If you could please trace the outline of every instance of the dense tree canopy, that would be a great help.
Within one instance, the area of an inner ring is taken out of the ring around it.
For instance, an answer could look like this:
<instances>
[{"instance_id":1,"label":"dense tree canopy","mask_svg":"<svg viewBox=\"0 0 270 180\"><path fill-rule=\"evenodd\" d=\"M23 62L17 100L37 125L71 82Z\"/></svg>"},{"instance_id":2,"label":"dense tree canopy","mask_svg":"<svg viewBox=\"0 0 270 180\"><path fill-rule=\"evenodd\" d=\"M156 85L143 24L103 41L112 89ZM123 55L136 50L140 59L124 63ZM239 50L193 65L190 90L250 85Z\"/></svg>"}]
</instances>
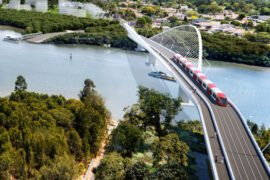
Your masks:
<instances>
[{"instance_id":1,"label":"dense tree canopy","mask_svg":"<svg viewBox=\"0 0 270 180\"><path fill-rule=\"evenodd\" d=\"M89 154L95 155L106 133L107 121L107 110L101 100L101 97L97 97L97 102L88 103L73 99L67 100L62 96L41 94L25 91L24 85L26 82L22 76L18 76L16 83L17 90L7 97L0 98L0 179L9 179L12 177L18 179L74 179L80 174L80 162L85 161L89 158Z\"/></svg>"},{"instance_id":2,"label":"dense tree canopy","mask_svg":"<svg viewBox=\"0 0 270 180\"><path fill-rule=\"evenodd\" d=\"M206 52L205 56L210 59L221 60L225 61L242 63L263 66L270 66L270 50L269 46L266 45L261 43L251 42L245 39L241 39L237 37L225 35L217 33L212 35L206 33L202 33L203 45L204 49Z\"/></svg>"},{"instance_id":3,"label":"dense tree canopy","mask_svg":"<svg viewBox=\"0 0 270 180\"><path fill-rule=\"evenodd\" d=\"M121 154L124 157L131 157L133 152L135 152L138 147L141 140L142 133L140 129L134 125L130 124L129 122L123 121L122 123L121 121L117 128L112 131L112 140L111 142L114 150Z\"/></svg>"},{"instance_id":4,"label":"dense tree canopy","mask_svg":"<svg viewBox=\"0 0 270 180\"><path fill-rule=\"evenodd\" d=\"M163 94L158 92L153 89L150 90L147 88L140 86L138 91L139 97L138 103L140 107L141 112L142 111L144 115L143 119L143 125L144 127L149 126L154 126L159 136L163 136L167 134L168 133L167 131L170 126L170 124L174 117L178 114L181 109L181 99L179 98L175 98L177 99L172 98L167 94Z\"/></svg>"},{"instance_id":5,"label":"dense tree canopy","mask_svg":"<svg viewBox=\"0 0 270 180\"><path fill-rule=\"evenodd\" d=\"M126 169L130 166L130 163L128 159L124 159L121 155L115 152L113 152L104 156L104 157L101 161L100 165L97 168L95 174L95 179L100 180L110 180L108 179L115 180L121 180L125 178Z\"/></svg>"},{"instance_id":6,"label":"dense tree canopy","mask_svg":"<svg viewBox=\"0 0 270 180\"><path fill-rule=\"evenodd\" d=\"M10 9L0 9L0 25L10 25L16 27L25 29L25 33L30 33L41 32L45 33L56 32L61 32L65 30L85 30L86 28L97 27L103 27L106 29L114 28L123 31L123 28L120 26L118 21L113 20L97 19L83 18L79 18L74 16L70 16L50 13L43 13L34 11L30 11L20 10L21 11Z\"/></svg>"},{"instance_id":7,"label":"dense tree canopy","mask_svg":"<svg viewBox=\"0 0 270 180\"><path fill-rule=\"evenodd\" d=\"M189 149L189 148L185 143L180 141L177 134L171 133L173 134L169 134L164 137L159 138L159 140L155 141L153 147L154 151L153 155L155 160L154 163L155 166L158 166L160 162L165 163L172 163L174 162L179 163L183 166L187 166L187 157L186 155Z\"/></svg>"}]
</instances>

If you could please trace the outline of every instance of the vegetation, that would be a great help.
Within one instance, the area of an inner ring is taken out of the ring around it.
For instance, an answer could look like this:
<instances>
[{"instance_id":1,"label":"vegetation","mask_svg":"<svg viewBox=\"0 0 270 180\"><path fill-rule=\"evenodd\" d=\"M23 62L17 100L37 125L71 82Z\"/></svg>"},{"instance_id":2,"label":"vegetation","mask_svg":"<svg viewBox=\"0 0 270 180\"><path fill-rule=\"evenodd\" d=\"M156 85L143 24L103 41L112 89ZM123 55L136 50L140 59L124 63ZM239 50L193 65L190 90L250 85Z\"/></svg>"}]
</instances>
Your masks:
<instances>
[{"instance_id":1,"label":"vegetation","mask_svg":"<svg viewBox=\"0 0 270 180\"><path fill-rule=\"evenodd\" d=\"M101 162L100 166L95 171L97 179L153 179L190 179L198 178L195 176L196 168L194 168L195 160L186 143L181 140L178 132L179 128L172 126L171 121L180 110L181 112L180 99L171 98L166 94L162 94L152 89L150 89L140 86L138 92L139 99L137 103L129 107L125 108L126 113L124 117L126 119L120 122L119 126L112 131L110 144L107 150L107 154ZM196 122L193 127L190 127L194 130L200 131L200 127Z\"/></svg>"},{"instance_id":2,"label":"vegetation","mask_svg":"<svg viewBox=\"0 0 270 180\"><path fill-rule=\"evenodd\" d=\"M104 26L104 29L97 29L99 30L118 29L123 31L123 28L119 25L119 21L111 20L100 19L80 18L73 16L69 16L51 13L43 13L32 11L27 11L21 10L21 11L10 9L0 9L0 25L10 25L16 27L25 29L25 33L30 33L41 32L45 33L56 32L60 32L66 30L85 30L88 28L95 27L99 28Z\"/></svg>"},{"instance_id":3,"label":"vegetation","mask_svg":"<svg viewBox=\"0 0 270 180\"><path fill-rule=\"evenodd\" d=\"M153 145L153 151L154 149L153 155L155 160L154 162L154 166L158 166L161 162L164 163L164 162L168 164L175 162L175 163L180 164L183 166L187 166L187 153L189 149L189 148L185 143L180 141L177 134L172 133L170 134L169 134L164 137L159 138L159 140L156 140Z\"/></svg>"},{"instance_id":4,"label":"vegetation","mask_svg":"<svg viewBox=\"0 0 270 180\"><path fill-rule=\"evenodd\" d=\"M100 164L95 171L95 179L100 180L110 179L119 180L124 179L126 171L129 166L130 163L128 158L124 159L122 156L115 152L113 152L104 156L104 158L102 159Z\"/></svg>"},{"instance_id":5,"label":"vegetation","mask_svg":"<svg viewBox=\"0 0 270 180\"><path fill-rule=\"evenodd\" d=\"M118 30L122 28L114 29L110 30L112 31L98 31L98 26L96 29L92 27L92 31L93 29L97 32L77 33L71 33L55 37L46 41L47 43L64 44L80 44L95 45L100 46L106 44L110 44L111 47L121 48L125 49L129 49L132 50L137 47L136 43L129 39L126 32L121 32Z\"/></svg>"},{"instance_id":6,"label":"vegetation","mask_svg":"<svg viewBox=\"0 0 270 180\"><path fill-rule=\"evenodd\" d=\"M253 65L266 66L270 66L270 50L269 46L266 45L261 43L251 42L245 39L241 39L237 37L233 36L224 35L219 33L216 33L212 35L205 33L202 32L202 36L204 49L206 53L204 54L207 58L212 59L232 62L243 63Z\"/></svg>"},{"instance_id":7,"label":"vegetation","mask_svg":"<svg viewBox=\"0 0 270 180\"><path fill-rule=\"evenodd\" d=\"M140 142L142 135L142 133L140 129L136 126L129 123L125 121L122 121L114 131L113 129L112 136L112 142L113 150L117 151L119 154L120 152L123 157L131 157L133 152L135 152L139 147Z\"/></svg>"},{"instance_id":8,"label":"vegetation","mask_svg":"<svg viewBox=\"0 0 270 180\"><path fill-rule=\"evenodd\" d=\"M255 123L248 120L247 123L251 131L259 146L262 150L270 141L270 128L268 129L266 129L264 125L260 126L259 126ZM263 153L267 161L270 162L270 146L266 149L265 149Z\"/></svg>"},{"instance_id":9,"label":"vegetation","mask_svg":"<svg viewBox=\"0 0 270 180\"><path fill-rule=\"evenodd\" d=\"M106 133L107 126L108 112L101 97L94 89L94 84L89 85L90 79L85 80L85 86L80 96L82 101L72 99L66 100L63 96L40 94L26 91L27 85L26 81L23 76L18 76L15 85L15 91L9 97L0 98L0 179L75 179L81 172L84 168L83 162L86 163L91 156L96 154Z\"/></svg>"}]
</instances>

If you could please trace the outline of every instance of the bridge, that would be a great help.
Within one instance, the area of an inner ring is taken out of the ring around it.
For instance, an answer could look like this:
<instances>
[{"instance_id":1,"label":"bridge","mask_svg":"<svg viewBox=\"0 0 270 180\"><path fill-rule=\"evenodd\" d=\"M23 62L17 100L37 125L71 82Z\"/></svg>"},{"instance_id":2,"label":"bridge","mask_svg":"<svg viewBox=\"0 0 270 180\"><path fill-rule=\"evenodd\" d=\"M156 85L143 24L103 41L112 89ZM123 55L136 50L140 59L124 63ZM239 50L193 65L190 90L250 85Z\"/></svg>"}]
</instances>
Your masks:
<instances>
[{"instance_id":1,"label":"bridge","mask_svg":"<svg viewBox=\"0 0 270 180\"><path fill-rule=\"evenodd\" d=\"M202 58L202 46L200 33L196 27L192 26L183 26L174 28L164 32L168 39L164 41L159 41L163 34L158 35L150 39L138 35L134 29L125 22L121 20L121 25L127 30L129 38L145 49L150 53L150 60L154 61L158 61L164 65L174 76L179 84L183 86L185 92L190 95L192 101L198 109L201 120L204 133L204 137L210 161L212 172L215 179L233 179L251 180L255 179L262 180L266 180L270 179L270 173L269 166L248 127L246 122L241 113L233 103L233 102L229 100L229 105L226 107L219 106L212 102L205 94L200 87L195 84L188 76L172 59L175 52L179 48L183 50L181 55L185 56L190 61L197 64L199 69L201 68ZM190 29L197 35L197 38L191 46L195 48L195 53L186 52L184 47L186 42L179 43L179 47L172 47L173 41L175 41L174 36L179 35L175 32L177 28ZM219 158L224 156L224 163L219 162L215 162L214 158L217 154ZM192 91L194 87L197 91ZM187 55L189 54L194 54L191 56Z\"/></svg>"}]
</instances>

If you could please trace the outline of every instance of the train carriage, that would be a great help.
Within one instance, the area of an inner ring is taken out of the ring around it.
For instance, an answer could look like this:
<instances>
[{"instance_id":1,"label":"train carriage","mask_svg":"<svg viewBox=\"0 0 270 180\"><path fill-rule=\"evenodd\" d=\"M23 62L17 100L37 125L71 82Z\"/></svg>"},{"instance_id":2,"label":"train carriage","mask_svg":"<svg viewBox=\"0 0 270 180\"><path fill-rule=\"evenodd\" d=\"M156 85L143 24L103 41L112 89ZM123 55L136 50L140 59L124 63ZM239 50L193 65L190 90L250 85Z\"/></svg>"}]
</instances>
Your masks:
<instances>
[{"instance_id":1,"label":"train carriage","mask_svg":"<svg viewBox=\"0 0 270 180\"><path fill-rule=\"evenodd\" d=\"M190 76L192 78L202 87L206 94L208 94L218 105L223 106L227 106L228 104L226 95L219 89L214 85L212 81L211 81L193 65L192 64L192 63L187 60L182 56L179 54L175 54L174 53L173 58L177 64L181 66Z\"/></svg>"},{"instance_id":2,"label":"train carriage","mask_svg":"<svg viewBox=\"0 0 270 180\"><path fill-rule=\"evenodd\" d=\"M219 89L217 88L213 88L211 96L212 96L212 97L216 102L218 104L222 106L227 106L227 104L228 104L226 95Z\"/></svg>"}]
</instances>

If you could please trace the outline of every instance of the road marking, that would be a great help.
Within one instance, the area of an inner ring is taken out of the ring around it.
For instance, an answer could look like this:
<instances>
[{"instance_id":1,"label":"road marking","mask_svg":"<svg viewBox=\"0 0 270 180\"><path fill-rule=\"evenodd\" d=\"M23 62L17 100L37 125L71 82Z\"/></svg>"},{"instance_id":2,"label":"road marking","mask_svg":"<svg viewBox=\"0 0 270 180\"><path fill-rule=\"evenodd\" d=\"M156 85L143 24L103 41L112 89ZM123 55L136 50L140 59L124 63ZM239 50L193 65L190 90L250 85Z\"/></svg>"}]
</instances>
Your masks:
<instances>
[{"instance_id":1,"label":"road marking","mask_svg":"<svg viewBox=\"0 0 270 180\"><path fill-rule=\"evenodd\" d=\"M231 153L233 158L234 163L236 166L237 171L240 176L240 179L243 179L239 169L238 167L233 153ZM228 140L228 137L226 133L225 133L224 133L226 138L225 141L226 139L228 146L229 144L230 151L233 152L232 149L232 148ZM214 108L213 109L213 110L217 115L219 118L220 119L221 119L219 113L216 112ZM225 132L225 130L223 126L222 127L223 131Z\"/></svg>"}]
</instances>

